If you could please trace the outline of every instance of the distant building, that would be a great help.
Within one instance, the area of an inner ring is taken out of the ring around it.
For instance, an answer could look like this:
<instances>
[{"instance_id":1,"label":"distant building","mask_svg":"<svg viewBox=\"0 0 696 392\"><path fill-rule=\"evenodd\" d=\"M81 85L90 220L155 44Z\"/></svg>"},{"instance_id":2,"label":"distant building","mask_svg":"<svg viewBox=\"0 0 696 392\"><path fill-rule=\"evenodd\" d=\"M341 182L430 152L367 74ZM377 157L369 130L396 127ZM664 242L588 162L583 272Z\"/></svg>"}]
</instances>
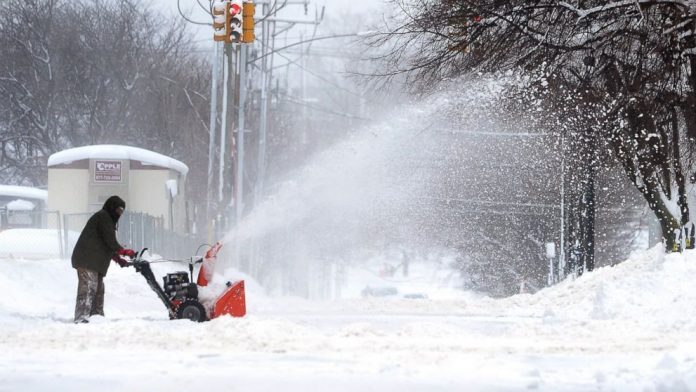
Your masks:
<instances>
[{"instance_id":1,"label":"distant building","mask_svg":"<svg viewBox=\"0 0 696 392\"><path fill-rule=\"evenodd\" d=\"M41 212L45 209L47 201L47 191L41 189L23 186L5 185L0 185L0 229L15 228L37 228L42 226L43 222Z\"/></svg>"},{"instance_id":2,"label":"distant building","mask_svg":"<svg viewBox=\"0 0 696 392\"><path fill-rule=\"evenodd\" d=\"M127 211L145 213L152 216L164 218L165 227L180 233L187 233L188 223L185 198L185 184L188 167L183 163L167 156L140 148L118 145L93 145L65 150L51 155L48 161L48 209L60 211L63 215L92 213L100 209L107 198L112 195L118 195L126 201ZM78 227L68 227L69 230L81 230L82 222Z\"/></svg>"}]
</instances>

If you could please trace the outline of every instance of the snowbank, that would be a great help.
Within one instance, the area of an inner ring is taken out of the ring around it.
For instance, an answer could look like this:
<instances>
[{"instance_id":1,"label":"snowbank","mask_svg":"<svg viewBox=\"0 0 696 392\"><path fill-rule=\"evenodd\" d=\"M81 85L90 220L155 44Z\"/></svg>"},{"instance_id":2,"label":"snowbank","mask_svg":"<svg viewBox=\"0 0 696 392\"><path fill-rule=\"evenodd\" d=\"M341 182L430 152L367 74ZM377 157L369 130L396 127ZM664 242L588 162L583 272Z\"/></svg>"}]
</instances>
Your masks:
<instances>
[{"instance_id":1,"label":"snowbank","mask_svg":"<svg viewBox=\"0 0 696 392\"><path fill-rule=\"evenodd\" d=\"M696 316L683 310L696 308L696 292L693 288L693 282L696 277L696 250L688 250L683 253L664 254L663 246L659 245L647 251L634 253L628 260L616 265L597 269L574 280L570 278L555 286L544 289L533 295L524 294L497 301L485 301L496 306L501 313L505 313L521 311L527 315L579 320L641 320L664 327L686 324L696 326Z\"/></svg>"},{"instance_id":2,"label":"snowbank","mask_svg":"<svg viewBox=\"0 0 696 392\"><path fill-rule=\"evenodd\" d=\"M348 268L342 288L342 301L310 301L302 299L269 297L261 286L250 277L234 269L217 271L209 286L200 290L202 299L212 299L222 292L227 281L245 280L250 314L256 309L263 313L288 312L287 304L292 303L294 307L317 309L321 308L380 313L445 312L455 315L475 315L484 314L496 317L538 317L548 321L557 320L642 320L665 329L675 325L696 327L696 317L683 310L696 308L696 291L692 287L696 272L696 251L665 255L659 246L648 251L636 253L624 262L612 267L605 267L532 294L522 294L502 299L495 299L458 290L449 270L428 267L422 263L413 263L408 277L403 276L399 270L391 277L379 276L379 266L372 269L365 267ZM0 278L6 282L12 295L0 297L0 308L12 308L14 312L24 309L33 316L53 313L60 302L54 298L59 294L70 303L63 318L70 317L74 288L74 272L67 260L0 260ZM116 317L138 316L143 313L130 301L145 299L155 305L146 307L148 312L155 309L165 317L165 313L142 277L129 268L121 269L113 264L105 281L109 284L107 309ZM40 252L54 241L48 230L14 229L0 233L0 250L11 254L14 240L26 238L25 231L31 231L31 237L36 239L36 252ZM169 272L188 270L185 265L173 263L157 263L152 265L157 279ZM398 292L394 295L362 298L365 287L379 287L394 286ZM15 305L18 298L35 304L46 303L45 307ZM47 283L55 286L49 291L34 289ZM408 294L423 294L408 299ZM129 299L120 303L119 298Z\"/></svg>"},{"instance_id":3,"label":"snowbank","mask_svg":"<svg viewBox=\"0 0 696 392\"><path fill-rule=\"evenodd\" d=\"M65 245L58 229L9 229L0 232L0 259L18 259L24 258L29 259L40 259L61 258L61 251ZM64 254L70 254L80 234L72 231L68 233L69 239L68 248ZM0 264L4 261L0 260Z\"/></svg>"},{"instance_id":4,"label":"snowbank","mask_svg":"<svg viewBox=\"0 0 696 392\"><path fill-rule=\"evenodd\" d=\"M20 199L17 199L7 203L6 208L11 211L32 211L36 207L35 204L29 201Z\"/></svg>"}]
</instances>

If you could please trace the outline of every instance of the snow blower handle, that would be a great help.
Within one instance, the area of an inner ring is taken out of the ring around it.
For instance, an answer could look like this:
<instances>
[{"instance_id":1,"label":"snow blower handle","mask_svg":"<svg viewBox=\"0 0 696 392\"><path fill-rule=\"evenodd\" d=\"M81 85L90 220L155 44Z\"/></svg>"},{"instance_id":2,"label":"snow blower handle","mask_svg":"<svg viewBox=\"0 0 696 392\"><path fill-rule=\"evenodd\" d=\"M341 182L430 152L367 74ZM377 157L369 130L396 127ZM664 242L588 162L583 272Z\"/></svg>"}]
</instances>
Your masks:
<instances>
[{"instance_id":1,"label":"snow blower handle","mask_svg":"<svg viewBox=\"0 0 696 392\"><path fill-rule=\"evenodd\" d=\"M148 263L146 261L142 259L142 258L144 254L148 249L149 248L143 248L140 252L136 252L134 257L132 259L127 265L130 266L135 266L137 271L139 269L138 267L144 263Z\"/></svg>"}]
</instances>

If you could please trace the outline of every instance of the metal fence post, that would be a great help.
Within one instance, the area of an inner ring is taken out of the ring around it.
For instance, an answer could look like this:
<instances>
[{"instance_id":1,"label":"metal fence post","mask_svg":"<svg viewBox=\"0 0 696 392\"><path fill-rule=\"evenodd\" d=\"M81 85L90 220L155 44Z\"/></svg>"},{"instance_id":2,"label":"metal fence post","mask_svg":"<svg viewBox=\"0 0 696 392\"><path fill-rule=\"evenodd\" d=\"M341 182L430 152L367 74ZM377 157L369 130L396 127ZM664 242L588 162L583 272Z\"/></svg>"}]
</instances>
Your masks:
<instances>
[{"instance_id":1,"label":"metal fence post","mask_svg":"<svg viewBox=\"0 0 696 392\"><path fill-rule=\"evenodd\" d=\"M123 232L123 236L122 240L127 243L131 247L135 245L133 242L133 230L132 219L133 213L129 213L125 222L125 231Z\"/></svg>"},{"instance_id":2,"label":"metal fence post","mask_svg":"<svg viewBox=\"0 0 696 392\"><path fill-rule=\"evenodd\" d=\"M64 230L63 231L63 236L64 248L67 254L67 249L69 249L69 234L68 225L69 215L64 213L63 217L62 222ZM64 259L67 255L61 255ZM60 226L60 221L59 224Z\"/></svg>"},{"instance_id":3,"label":"metal fence post","mask_svg":"<svg viewBox=\"0 0 696 392\"><path fill-rule=\"evenodd\" d=\"M140 232L141 230L140 236L141 248L143 248L146 246L145 235L145 214L141 212L140 217Z\"/></svg>"},{"instance_id":4,"label":"metal fence post","mask_svg":"<svg viewBox=\"0 0 696 392\"><path fill-rule=\"evenodd\" d=\"M66 259L67 247L63 246L64 243L63 237L62 223L60 217L60 211L54 211L57 230L57 240L59 248L59 252L61 259Z\"/></svg>"}]
</instances>

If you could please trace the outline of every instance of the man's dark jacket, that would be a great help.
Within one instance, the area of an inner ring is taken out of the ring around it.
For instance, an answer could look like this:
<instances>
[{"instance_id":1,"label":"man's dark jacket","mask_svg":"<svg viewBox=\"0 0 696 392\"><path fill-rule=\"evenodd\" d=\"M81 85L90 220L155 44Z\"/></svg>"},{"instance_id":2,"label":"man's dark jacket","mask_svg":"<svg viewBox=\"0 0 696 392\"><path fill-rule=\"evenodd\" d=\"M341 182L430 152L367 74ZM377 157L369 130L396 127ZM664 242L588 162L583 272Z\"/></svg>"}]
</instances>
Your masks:
<instances>
[{"instance_id":1,"label":"man's dark jacket","mask_svg":"<svg viewBox=\"0 0 696 392\"><path fill-rule=\"evenodd\" d=\"M111 259L119 250L123 248L118 242L116 238L116 226L119 216L116 212L117 207L121 207L125 208L125 202L116 196L112 196L106 202L103 208L90 217L79 237L72 254L72 266L75 268L84 268L98 272L102 276L106 275Z\"/></svg>"}]
</instances>

